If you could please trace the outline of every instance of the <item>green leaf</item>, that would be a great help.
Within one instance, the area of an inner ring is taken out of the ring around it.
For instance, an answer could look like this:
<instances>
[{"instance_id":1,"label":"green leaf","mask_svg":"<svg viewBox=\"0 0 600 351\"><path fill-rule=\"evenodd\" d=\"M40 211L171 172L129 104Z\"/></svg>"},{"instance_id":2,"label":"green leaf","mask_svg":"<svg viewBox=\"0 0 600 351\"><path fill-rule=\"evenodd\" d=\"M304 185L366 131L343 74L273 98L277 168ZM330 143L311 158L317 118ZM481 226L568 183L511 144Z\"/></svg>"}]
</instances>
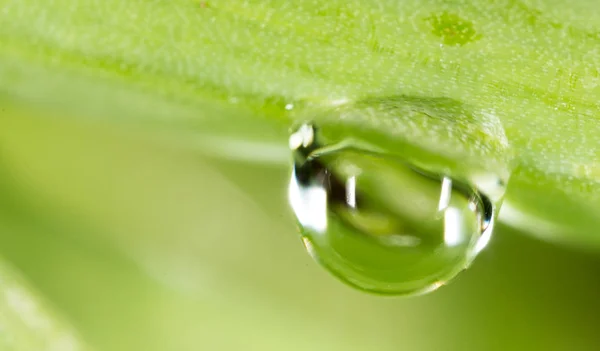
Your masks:
<instances>
[{"instance_id":1,"label":"green leaf","mask_svg":"<svg viewBox=\"0 0 600 351\"><path fill-rule=\"evenodd\" d=\"M277 155L283 154L289 125L316 110L335 116L341 103L346 110L379 99L403 99L405 109L421 109L414 102L447 99L465 107L461 111L475 118L473 125L485 126L485 117L499 121L510 149L497 157L508 157L513 171L500 220L540 237L600 248L600 163L598 152L600 141L600 76L600 17L595 0L543 1L346 0L289 2L273 0L231 1L56 0L42 3L30 0L0 0L0 104L51 116L86 118L107 123L120 123L142 128L156 128L180 142L216 145L205 151L265 161L274 159L259 152L248 152L246 145L267 146ZM410 140L409 130L390 130L374 122L384 117L372 116L370 122L358 108L353 115L374 129L372 138ZM421 140L421 147L430 150L445 144L442 127L433 137ZM481 156L484 143L472 143L468 153ZM435 119L415 126L423 131L436 124ZM445 156L459 163L464 154L450 153ZM456 124L455 132L471 126ZM477 157L482 168L487 159ZM401 153L393 143L387 146Z\"/></svg>"}]
</instances>

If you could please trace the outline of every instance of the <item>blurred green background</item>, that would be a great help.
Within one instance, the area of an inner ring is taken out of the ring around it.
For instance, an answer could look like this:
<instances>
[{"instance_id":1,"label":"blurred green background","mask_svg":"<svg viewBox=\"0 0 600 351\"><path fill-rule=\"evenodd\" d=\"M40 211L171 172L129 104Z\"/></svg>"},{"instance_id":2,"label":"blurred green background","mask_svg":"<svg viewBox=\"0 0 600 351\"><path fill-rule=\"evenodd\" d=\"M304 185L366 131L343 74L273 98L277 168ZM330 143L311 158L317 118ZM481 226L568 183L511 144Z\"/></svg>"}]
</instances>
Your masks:
<instances>
[{"instance_id":1,"label":"blurred green background","mask_svg":"<svg viewBox=\"0 0 600 351\"><path fill-rule=\"evenodd\" d=\"M500 225L492 241L471 268L447 286L427 296L401 299L369 295L349 288L318 267L302 249L285 195L289 170L282 166L232 161L211 157L207 149L179 148L163 141L153 132L75 119L39 117L34 113L4 109L0 113L0 254L4 260L0 273L0 350L463 350L600 350L600 300L600 260L597 254L576 251L535 240Z\"/></svg>"},{"instance_id":2,"label":"blurred green background","mask_svg":"<svg viewBox=\"0 0 600 351\"><path fill-rule=\"evenodd\" d=\"M599 13L597 0L428 0L311 0L296 2L281 0L198 1L194 0L52 0L0 0L0 351L268 350L434 350L600 350L600 261L598 160L600 95ZM286 115L288 102L328 108L346 99L359 102L369 97L394 97L399 94L427 98L443 97L462 102L478 116L498 118L519 158L507 194L513 205L509 224L531 231L525 235L503 225L472 267L447 286L428 296L404 299L368 295L347 287L315 264L302 248L285 195L288 177L285 129L295 117ZM532 238L561 241L560 247Z\"/></svg>"}]
</instances>

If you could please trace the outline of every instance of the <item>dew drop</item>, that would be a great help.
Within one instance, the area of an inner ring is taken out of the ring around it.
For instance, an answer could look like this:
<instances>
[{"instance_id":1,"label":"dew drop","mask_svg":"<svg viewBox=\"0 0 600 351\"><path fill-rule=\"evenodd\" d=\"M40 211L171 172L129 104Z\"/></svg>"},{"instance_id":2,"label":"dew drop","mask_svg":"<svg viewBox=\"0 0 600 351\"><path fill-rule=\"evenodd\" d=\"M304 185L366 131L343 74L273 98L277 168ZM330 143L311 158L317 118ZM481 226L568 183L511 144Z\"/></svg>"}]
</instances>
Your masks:
<instances>
[{"instance_id":1,"label":"dew drop","mask_svg":"<svg viewBox=\"0 0 600 351\"><path fill-rule=\"evenodd\" d=\"M393 295L412 295L426 293L437 289L467 267L490 240L497 206L473 186L451 177L422 170L411 165L396 156L375 152L344 143L326 145L320 141L315 125L304 124L291 135L290 142L294 163L288 193L290 204L299 224L302 240L309 254L318 262L341 280L357 288L374 293Z\"/></svg>"}]
</instances>

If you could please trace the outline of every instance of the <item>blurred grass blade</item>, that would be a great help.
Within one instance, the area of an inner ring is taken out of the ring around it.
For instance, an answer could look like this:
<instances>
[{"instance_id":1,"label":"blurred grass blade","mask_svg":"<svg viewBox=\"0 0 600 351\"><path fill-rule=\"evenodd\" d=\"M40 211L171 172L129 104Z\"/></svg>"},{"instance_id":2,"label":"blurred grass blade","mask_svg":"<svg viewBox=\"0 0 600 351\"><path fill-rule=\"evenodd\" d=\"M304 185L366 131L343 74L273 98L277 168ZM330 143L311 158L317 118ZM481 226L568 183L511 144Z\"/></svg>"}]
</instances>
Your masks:
<instances>
[{"instance_id":1,"label":"blurred grass blade","mask_svg":"<svg viewBox=\"0 0 600 351\"><path fill-rule=\"evenodd\" d=\"M0 262L0 349L6 351L36 351L40 350L63 351L80 351L86 349L72 328L65 323L46 303L12 268L4 262Z\"/></svg>"}]
</instances>

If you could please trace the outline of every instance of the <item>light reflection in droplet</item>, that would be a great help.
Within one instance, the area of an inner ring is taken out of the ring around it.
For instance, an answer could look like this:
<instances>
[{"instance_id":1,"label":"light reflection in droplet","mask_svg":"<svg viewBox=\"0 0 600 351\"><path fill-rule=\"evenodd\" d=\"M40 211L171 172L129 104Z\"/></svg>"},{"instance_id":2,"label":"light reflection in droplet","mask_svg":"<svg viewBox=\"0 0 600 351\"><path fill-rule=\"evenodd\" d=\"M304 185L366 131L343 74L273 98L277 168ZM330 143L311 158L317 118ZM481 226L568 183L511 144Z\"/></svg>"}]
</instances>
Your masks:
<instances>
[{"instance_id":1,"label":"light reflection in droplet","mask_svg":"<svg viewBox=\"0 0 600 351\"><path fill-rule=\"evenodd\" d=\"M356 208L356 176L353 176L349 177L346 183L346 201L348 205L352 208Z\"/></svg>"},{"instance_id":2,"label":"light reflection in droplet","mask_svg":"<svg viewBox=\"0 0 600 351\"><path fill-rule=\"evenodd\" d=\"M446 208L444 215L444 241L447 246L451 247L455 246L460 245L463 240L464 230L462 223L462 215L461 211L455 208Z\"/></svg>"},{"instance_id":3,"label":"light reflection in droplet","mask_svg":"<svg viewBox=\"0 0 600 351\"><path fill-rule=\"evenodd\" d=\"M444 177L442 182L440 198L438 206L438 211L442 211L446 209L448 206L450 202L450 198L452 189L452 182L450 178L446 177Z\"/></svg>"},{"instance_id":4,"label":"light reflection in droplet","mask_svg":"<svg viewBox=\"0 0 600 351\"><path fill-rule=\"evenodd\" d=\"M300 224L306 228L314 231L317 233L324 232L327 228L327 194L325 189L317 186L312 186L305 188L301 188L293 175L289 188L289 193L288 193L290 204Z\"/></svg>"}]
</instances>

